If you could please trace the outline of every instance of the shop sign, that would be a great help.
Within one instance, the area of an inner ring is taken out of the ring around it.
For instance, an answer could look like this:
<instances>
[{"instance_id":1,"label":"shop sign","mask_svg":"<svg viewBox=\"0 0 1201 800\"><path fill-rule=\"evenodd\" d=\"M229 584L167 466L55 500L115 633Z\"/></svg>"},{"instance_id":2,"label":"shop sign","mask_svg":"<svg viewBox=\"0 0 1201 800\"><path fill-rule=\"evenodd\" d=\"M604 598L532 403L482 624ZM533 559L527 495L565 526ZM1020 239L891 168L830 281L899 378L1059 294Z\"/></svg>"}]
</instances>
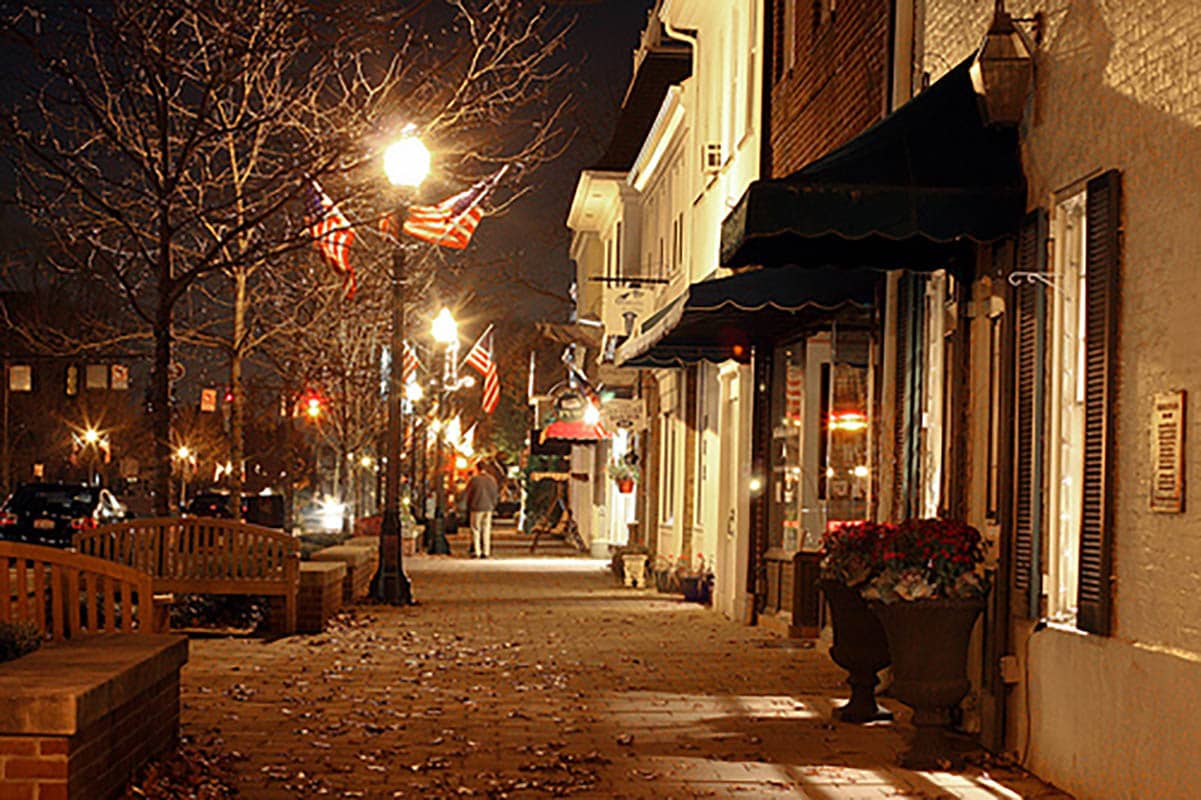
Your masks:
<instances>
[{"instance_id":1,"label":"shop sign","mask_svg":"<svg viewBox=\"0 0 1201 800\"><path fill-rule=\"evenodd\" d=\"M1152 458L1152 473L1150 506L1153 512L1168 513L1181 513L1184 509L1184 427L1185 391L1157 393L1154 398L1151 437Z\"/></svg>"},{"instance_id":2,"label":"shop sign","mask_svg":"<svg viewBox=\"0 0 1201 800\"><path fill-rule=\"evenodd\" d=\"M602 413L612 428L627 428L641 431L645 426L645 413L644 404L641 398L614 398L603 402Z\"/></svg>"}]
</instances>

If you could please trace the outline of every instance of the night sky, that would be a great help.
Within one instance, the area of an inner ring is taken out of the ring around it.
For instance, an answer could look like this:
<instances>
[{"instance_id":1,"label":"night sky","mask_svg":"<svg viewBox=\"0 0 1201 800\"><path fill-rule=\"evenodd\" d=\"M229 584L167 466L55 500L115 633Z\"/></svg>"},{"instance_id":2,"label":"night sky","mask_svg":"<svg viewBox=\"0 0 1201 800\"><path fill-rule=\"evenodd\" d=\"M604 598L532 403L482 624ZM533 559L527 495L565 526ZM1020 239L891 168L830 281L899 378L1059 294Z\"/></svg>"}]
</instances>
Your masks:
<instances>
[{"instance_id":1,"label":"night sky","mask_svg":"<svg viewBox=\"0 0 1201 800\"><path fill-rule=\"evenodd\" d=\"M473 244L485 259L511 254L517 262L512 268L524 281L562 297L560 302L525 287L482 280L471 281L482 304L504 307L510 324L541 319L564 322L570 309L566 299L575 269L568 256L569 234L565 222L579 173L600 157L610 139L619 105L631 75L633 55L653 0L559 0L562 14L576 17L568 59L575 69L566 79L572 82L576 106L567 123L575 130L575 138L567 152L556 162L540 168L533 178L533 190L507 214L483 223Z\"/></svg>"}]
</instances>

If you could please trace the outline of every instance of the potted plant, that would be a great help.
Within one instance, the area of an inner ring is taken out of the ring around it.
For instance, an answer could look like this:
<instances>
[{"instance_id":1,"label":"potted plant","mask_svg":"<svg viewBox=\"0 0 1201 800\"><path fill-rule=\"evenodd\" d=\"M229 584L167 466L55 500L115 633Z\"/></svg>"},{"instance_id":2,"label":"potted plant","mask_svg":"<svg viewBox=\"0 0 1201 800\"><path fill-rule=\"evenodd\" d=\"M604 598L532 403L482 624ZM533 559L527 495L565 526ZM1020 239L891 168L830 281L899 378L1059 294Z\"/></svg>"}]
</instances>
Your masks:
<instances>
[{"instance_id":1,"label":"potted plant","mask_svg":"<svg viewBox=\"0 0 1201 800\"><path fill-rule=\"evenodd\" d=\"M868 605L883 625L892 659L893 675L892 695L914 709L915 735L908 751L902 757L902 766L914 769L930 769L962 763L945 737L950 709L960 703L971 687L966 675L966 653L975 622L984 607L989 583L983 571L984 547L980 532L963 522L943 519L912 519L888 530L882 541L878 572L861 589Z\"/></svg>"},{"instance_id":2,"label":"potted plant","mask_svg":"<svg viewBox=\"0 0 1201 800\"><path fill-rule=\"evenodd\" d=\"M850 700L833 713L844 722L861 723L892 719L893 714L877 705L875 697L875 688L879 681L877 673L891 663L888 644L883 627L859 592L881 569L882 544L891 532L891 525L871 522L855 522L836 526L823 534L823 551L819 584L830 610L834 640L829 652L832 660L847 671L851 694Z\"/></svg>"},{"instance_id":3,"label":"potted plant","mask_svg":"<svg viewBox=\"0 0 1201 800\"><path fill-rule=\"evenodd\" d=\"M674 556L668 555L659 555L654 558L653 571L657 591L664 593L679 593L678 575Z\"/></svg>"},{"instance_id":4,"label":"potted plant","mask_svg":"<svg viewBox=\"0 0 1201 800\"><path fill-rule=\"evenodd\" d=\"M609 464L608 469L608 474L617 484L619 492L624 493L631 493L634 489L635 482L640 478L638 467L625 461L616 461Z\"/></svg>"},{"instance_id":5,"label":"potted plant","mask_svg":"<svg viewBox=\"0 0 1201 800\"><path fill-rule=\"evenodd\" d=\"M694 568L690 568L687 561L683 558L678 562L677 571L677 581L686 601L707 604L711 603L714 576L703 555L698 554L696 558L696 564Z\"/></svg>"},{"instance_id":6,"label":"potted plant","mask_svg":"<svg viewBox=\"0 0 1201 800\"><path fill-rule=\"evenodd\" d=\"M647 571L646 565L649 555L649 549L643 544L630 544L617 548L614 554L613 563L614 570L623 585L633 588L645 588L647 583L646 576Z\"/></svg>"}]
</instances>

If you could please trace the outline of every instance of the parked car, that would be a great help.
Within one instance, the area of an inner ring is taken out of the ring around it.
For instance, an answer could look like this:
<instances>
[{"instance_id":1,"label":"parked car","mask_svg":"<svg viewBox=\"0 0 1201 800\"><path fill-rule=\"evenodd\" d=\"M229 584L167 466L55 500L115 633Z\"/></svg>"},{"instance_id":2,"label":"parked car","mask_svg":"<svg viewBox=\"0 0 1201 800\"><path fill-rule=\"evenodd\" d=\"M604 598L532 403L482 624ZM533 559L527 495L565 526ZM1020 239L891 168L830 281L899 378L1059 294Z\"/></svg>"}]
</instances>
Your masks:
<instances>
[{"instance_id":1,"label":"parked car","mask_svg":"<svg viewBox=\"0 0 1201 800\"><path fill-rule=\"evenodd\" d=\"M256 495L242 496L240 518L248 523L279 529L285 529L284 499L282 495ZM211 491L197 494L187 504L184 513L189 515L232 519L233 515L230 506L230 498L228 492Z\"/></svg>"},{"instance_id":2,"label":"parked car","mask_svg":"<svg viewBox=\"0 0 1201 800\"><path fill-rule=\"evenodd\" d=\"M73 534L105 524L122 520L127 517L127 508L107 489L80 484L58 483L30 483L20 485L0 508L0 538L12 541L25 541L63 547L70 546Z\"/></svg>"}]
</instances>

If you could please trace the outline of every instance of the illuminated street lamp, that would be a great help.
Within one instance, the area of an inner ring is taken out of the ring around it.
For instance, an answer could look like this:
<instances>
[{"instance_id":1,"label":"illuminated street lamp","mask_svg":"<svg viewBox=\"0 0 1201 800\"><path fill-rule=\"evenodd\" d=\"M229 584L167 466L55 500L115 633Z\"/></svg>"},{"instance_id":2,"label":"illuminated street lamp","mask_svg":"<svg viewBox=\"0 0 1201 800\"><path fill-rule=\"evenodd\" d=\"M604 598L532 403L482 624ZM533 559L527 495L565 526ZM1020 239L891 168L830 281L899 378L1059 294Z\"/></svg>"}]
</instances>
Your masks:
<instances>
[{"instance_id":1,"label":"illuminated street lamp","mask_svg":"<svg viewBox=\"0 0 1201 800\"><path fill-rule=\"evenodd\" d=\"M189 467L193 465L195 461L196 454L190 447L185 444L181 444L176 448L175 455L179 462L180 466L180 510L182 511L186 505L186 491Z\"/></svg>"},{"instance_id":2,"label":"illuminated street lamp","mask_svg":"<svg viewBox=\"0 0 1201 800\"><path fill-rule=\"evenodd\" d=\"M104 433L89 425L79 433L72 433L72 439L75 447L92 451L87 454L88 468L88 481L89 485L96 483L96 464L103 452L106 464L111 453L109 439Z\"/></svg>"},{"instance_id":3,"label":"illuminated street lamp","mask_svg":"<svg viewBox=\"0 0 1201 800\"><path fill-rule=\"evenodd\" d=\"M414 127L408 126L399 141L388 147L384 154L384 170L390 183L402 191L397 212L398 236L393 254L391 279L392 297L392 318L388 386L388 417L385 468L385 499L380 531L380 568L376 585L376 597L382 601L397 605L413 604L411 584L403 569L402 525L400 487L402 437L404 423L403 388L403 366L397 363L403 359L405 332L405 270L406 252L400 238L412 193L423 181L429 172L431 160L429 151L416 135Z\"/></svg>"},{"instance_id":4,"label":"illuminated street lamp","mask_svg":"<svg viewBox=\"0 0 1201 800\"><path fill-rule=\"evenodd\" d=\"M443 307L431 323L431 335L436 342L444 347L442 384L438 388L435 418L440 421L444 418L444 407L448 392L455 390L459 384L457 373L459 341L458 324L448 307ZM446 471L444 461L444 446L447 426L439 423L436 429L434 469L435 497L434 516L429 544L429 551L436 554L449 554L449 547L445 535L446 493Z\"/></svg>"}]
</instances>

